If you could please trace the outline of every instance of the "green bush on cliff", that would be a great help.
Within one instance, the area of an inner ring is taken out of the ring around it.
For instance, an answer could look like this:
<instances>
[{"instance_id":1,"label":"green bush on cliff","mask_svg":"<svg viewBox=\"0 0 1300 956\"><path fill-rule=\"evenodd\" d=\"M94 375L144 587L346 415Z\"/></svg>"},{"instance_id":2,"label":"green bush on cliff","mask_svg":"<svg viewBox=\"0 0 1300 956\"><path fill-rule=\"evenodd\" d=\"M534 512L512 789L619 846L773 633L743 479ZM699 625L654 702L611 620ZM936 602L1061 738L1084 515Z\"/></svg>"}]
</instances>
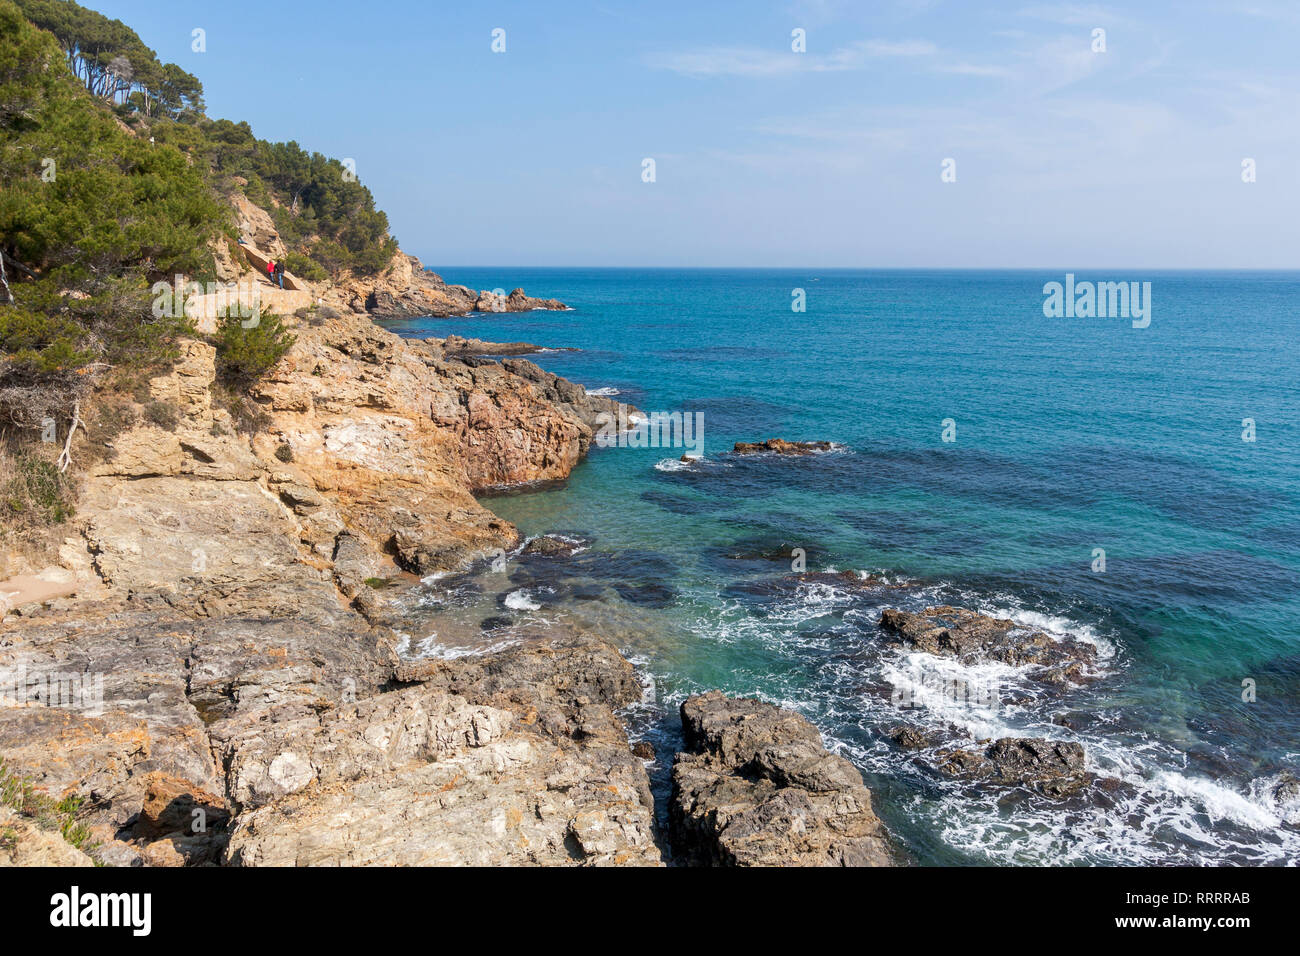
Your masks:
<instances>
[{"instance_id":1,"label":"green bush on cliff","mask_svg":"<svg viewBox=\"0 0 1300 956\"><path fill-rule=\"evenodd\" d=\"M288 252L284 258L286 269L292 274L310 281L319 281L329 278L326 270L314 260L297 252Z\"/></svg>"},{"instance_id":2,"label":"green bush on cliff","mask_svg":"<svg viewBox=\"0 0 1300 956\"><path fill-rule=\"evenodd\" d=\"M6 512L10 517L38 525L61 524L72 516L71 490L65 476L49 461L34 454L21 454L5 462L3 470L10 473L0 490Z\"/></svg>"},{"instance_id":3,"label":"green bush on cliff","mask_svg":"<svg viewBox=\"0 0 1300 956\"><path fill-rule=\"evenodd\" d=\"M220 324L216 340L218 378L221 384L237 392L242 392L262 378L284 355L294 343L294 337L288 331L278 315L262 314L258 323L247 329L238 317L227 318Z\"/></svg>"}]
</instances>

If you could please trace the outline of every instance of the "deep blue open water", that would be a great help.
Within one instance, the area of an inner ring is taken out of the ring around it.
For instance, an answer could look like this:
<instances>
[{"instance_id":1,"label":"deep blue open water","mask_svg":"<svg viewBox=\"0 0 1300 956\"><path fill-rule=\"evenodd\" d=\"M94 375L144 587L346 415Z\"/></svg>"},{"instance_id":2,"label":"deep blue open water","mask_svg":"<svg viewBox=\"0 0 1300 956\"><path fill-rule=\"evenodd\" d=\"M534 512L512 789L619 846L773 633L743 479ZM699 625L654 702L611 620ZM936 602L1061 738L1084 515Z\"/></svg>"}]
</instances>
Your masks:
<instances>
[{"instance_id":1,"label":"deep blue open water","mask_svg":"<svg viewBox=\"0 0 1300 956\"><path fill-rule=\"evenodd\" d=\"M865 772L884 820L916 863L1295 863L1300 856L1300 806L1276 787L1300 766L1300 273L1078 272L1079 279L1151 282L1151 325L1138 330L1125 318L1044 318L1042 286L1067 271L620 270L459 268L440 273L450 282L562 299L576 310L385 323L405 335L461 335L581 349L534 356L542 367L649 411L703 413L705 460L683 467L680 449L598 448L563 487L491 499L487 504L531 535L560 530L587 544L562 573L514 558L499 579L494 608L503 620L577 620L615 639L653 678L639 731L671 747L673 705L689 692L714 686L796 707ZM875 626L882 606L964 605L1095 642L1106 676L1090 686L1048 694L1019 672L996 664L968 669L883 648ZM978 739L1024 733L1081 741L1092 770L1124 782L1108 793L1064 802L961 785L935 777L884 733L901 720L962 728ZM872 592L794 576L789 555L801 547L810 570L868 570L916 585L900 592ZM999 705L984 709L937 696L926 709L899 713L899 687L917 699L946 679L996 685ZM812 458L729 457L732 443L771 437L833 440L841 448ZM433 615L413 621L413 644L426 653L461 652L468 639ZM446 609L459 603L433 582L429 607ZM793 289L805 289L806 312L791 311ZM1243 419L1253 419L1256 441L1243 441ZM943 442L944 419L955 425L955 441Z\"/></svg>"}]
</instances>

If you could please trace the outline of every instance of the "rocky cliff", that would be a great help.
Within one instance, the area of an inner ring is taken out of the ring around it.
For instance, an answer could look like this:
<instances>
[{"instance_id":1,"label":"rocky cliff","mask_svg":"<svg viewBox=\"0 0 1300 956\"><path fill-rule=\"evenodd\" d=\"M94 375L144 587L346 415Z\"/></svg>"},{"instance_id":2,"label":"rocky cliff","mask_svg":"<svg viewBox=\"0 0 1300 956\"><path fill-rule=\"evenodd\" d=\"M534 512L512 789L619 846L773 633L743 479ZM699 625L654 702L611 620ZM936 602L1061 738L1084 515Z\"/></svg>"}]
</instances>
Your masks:
<instances>
[{"instance_id":1,"label":"rocky cliff","mask_svg":"<svg viewBox=\"0 0 1300 956\"><path fill-rule=\"evenodd\" d=\"M77 524L59 557L79 579L80 599L26 607L0 633L0 671L11 691L0 711L0 752L42 792L86 799L100 859L112 863L212 863L656 862L646 770L631 752L614 710L640 691L629 664L601 641L540 634L512 655L415 672L395 656L393 632L372 625L377 599L366 578L453 569L519 540L516 530L475 501L474 492L497 486L564 478L590 447L594 416L615 406L522 360L468 364L444 355L438 342L406 341L351 312L327 321L296 322L294 347L252 392L263 420L250 438L215 399L214 349L198 340L186 343L174 371L149 382L150 398L176 410L174 424L138 423L107 440L84 481ZM49 697L72 674L103 680L98 705L65 707Z\"/></svg>"}]
</instances>

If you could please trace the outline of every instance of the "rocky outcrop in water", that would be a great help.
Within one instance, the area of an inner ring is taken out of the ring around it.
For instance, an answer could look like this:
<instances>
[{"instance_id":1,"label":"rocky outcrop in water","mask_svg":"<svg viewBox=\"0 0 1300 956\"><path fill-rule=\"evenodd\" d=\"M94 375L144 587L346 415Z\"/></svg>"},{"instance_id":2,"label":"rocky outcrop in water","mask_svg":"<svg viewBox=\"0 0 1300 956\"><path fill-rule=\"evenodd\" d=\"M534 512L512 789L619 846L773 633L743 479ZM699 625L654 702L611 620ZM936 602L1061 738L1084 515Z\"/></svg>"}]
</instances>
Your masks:
<instances>
[{"instance_id":1,"label":"rocky outcrop in water","mask_svg":"<svg viewBox=\"0 0 1300 956\"><path fill-rule=\"evenodd\" d=\"M1032 666L1034 679L1051 684L1083 683L1095 677L1096 649L1091 645L1071 637L1055 638L1043 632L1021 626L1008 619L998 619L964 608L939 606L917 613L888 608L882 612L879 623L886 640L938 656L953 657L966 664L988 661L996 661L1014 666Z\"/></svg>"},{"instance_id":2,"label":"rocky outcrop in water","mask_svg":"<svg viewBox=\"0 0 1300 956\"><path fill-rule=\"evenodd\" d=\"M537 310L568 310L567 306L555 299L541 299L527 296L522 288L516 288L506 295L487 290L479 292L475 305L475 311L484 312L517 312Z\"/></svg>"},{"instance_id":3,"label":"rocky outcrop in water","mask_svg":"<svg viewBox=\"0 0 1300 956\"><path fill-rule=\"evenodd\" d=\"M757 443L737 442L732 449L734 454L747 454L768 453L787 456L804 456L832 450L835 445L829 441L797 441L793 442L780 439L768 439Z\"/></svg>"},{"instance_id":4,"label":"rocky outcrop in water","mask_svg":"<svg viewBox=\"0 0 1300 956\"><path fill-rule=\"evenodd\" d=\"M995 741L983 750L953 749L940 750L936 755L935 768L945 775L990 782L998 785L1024 787L1046 796L1059 797L1071 794L1090 784L1094 778L1085 770L1085 750L1079 743L1047 740L1039 738L1003 738Z\"/></svg>"},{"instance_id":5,"label":"rocky outcrop in water","mask_svg":"<svg viewBox=\"0 0 1300 956\"><path fill-rule=\"evenodd\" d=\"M852 763L825 751L818 729L797 714L756 700L729 698L714 691L686 699L681 708L686 750L678 756L673 769L670 820L672 845L683 862L700 865L751 866L887 866L893 863L885 831L872 809L870 794Z\"/></svg>"},{"instance_id":6,"label":"rocky outcrop in water","mask_svg":"<svg viewBox=\"0 0 1300 956\"><path fill-rule=\"evenodd\" d=\"M542 535L530 540L522 550L522 554L533 555L541 555L571 557L575 551L582 546L579 541L566 539L555 535Z\"/></svg>"},{"instance_id":7,"label":"rocky outcrop in water","mask_svg":"<svg viewBox=\"0 0 1300 956\"><path fill-rule=\"evenodd\" d=\"M443 339L435 339L429 340L440 345L445 355L454 357L475 356L515 356L557 351L572 352L579 350L567 347L549 348L523 342L502 343L485 341L475 338L465 338L455 335L450 335Z\"/></svg>"}]
</instances>

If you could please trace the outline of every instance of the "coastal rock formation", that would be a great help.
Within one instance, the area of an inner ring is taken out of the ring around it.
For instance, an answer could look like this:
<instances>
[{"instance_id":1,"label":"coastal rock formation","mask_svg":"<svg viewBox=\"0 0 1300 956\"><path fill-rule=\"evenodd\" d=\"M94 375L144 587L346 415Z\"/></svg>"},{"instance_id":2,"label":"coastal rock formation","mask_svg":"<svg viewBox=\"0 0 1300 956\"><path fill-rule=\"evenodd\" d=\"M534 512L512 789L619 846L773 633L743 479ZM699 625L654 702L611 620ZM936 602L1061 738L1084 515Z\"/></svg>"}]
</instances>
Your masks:
<instances>
[{"instance_id":1,"label":"coastal rock formation","mask_svg":"<svg viewBox=\"0 0 1300 956\"><path fill-rule=\"evenodd\" d=\"M804 456L832 450L835 445L830 441L800 441L792 442L781 439L768 439L757 443L740 442L734 443L733 454L744 454L769 453L788 456Z\"/></svg>"},{"instance_id":2,"label":"coastal rock formation","mask_svg":"<svg viewBox=\"0 0 1300 956\"><path fill-rule=\"evenodd\" d=\"M395 679L407 685L282 731L275 727L252 747L244 743L231 766L235 796L248 808L235 822L228 849L228 862L250 865L322 864L365 865L651 865L659 863L648 777L614 711L641 693L630 665L610 646L590 638L537 638L490 657L400 665Z\"/></svg>"},{"instance_id":3,"label":"coastal rock formation","mask_svg":"<svg viewBox=\"0 0 1300 956\"><path fill-rule=\"evenodd\" d=\"M1047 796L1060 797L1074 793L1092 782L1093 776L1085 770L1085 751L1081 744L1035 738L1000 738L982 751L959 749L940 750L936 756L935 768L946 775L987 781L999 785L1025 787Z\"/></svg>"},{"instance_id":4,"label":"coastal rock formation","mask_svg":"<svg viewBox=\"0 0 1300 956\"><path fill-rule=\"evenodd\" d=\"M939 656L953 657L966 664L989 660L1016 666L1033 666L1032 677L1041 682L1058 685L1083 683L1095 677L1096 651L1092 645L1070 637L1058 639L1043 632L1021 626L1008 619L998 619L964 608L937 606L916 614L887 607L882 613L878 624L887 641Z\"/></svg>"},{"instance_id":5,"label":"coastal rock formation","mask_svg":"<svg viewBox=\"0 0 1300 956\"><path fill-rule=\"evenodd\" d=\"M467 315L473 312L519 312L537 309L564 310L569 307L557 300L528 297L521 288L506 295L486 291L478 292L462 286L447 283L438 275L425 269L420 260L399 251L385 269L377 276L344 278L322 293L322 301L343 310L368 313L375 316L397 318L421 316L444 317Z\"/></svg>"},{"instance_id":6,"label":"coastal rock formation","mask_svg":"<svg viewBox=\"0 0 1300 956\"><path fill-rule=\"evenodd\" d=\"M252 391L264 421L252 439L237 433L231 414L213 401L215 351L203 342L186 342L174 371L150 382L151 397L175 409L178 423L170 429L144 422L114 436L85 482L78 517L88 564L111 586L133 592L164 591L185 604L215 613L252 601L272 604L285 614L313 593L312 605L335 601L334 588L355 598L361 580L402 569L422 574L455 568L518 541L517 531L478 503L473 494L490 488L565 478L591 446L598 416L618 406L525 362L468 364L446 357L435 344L404 340L374 325L366 316L347 314L319 324L296 322L294 347Z\"/></svg>"},{"instance_id":7,"label":"coastal rock formation","mask_svg":"<svg viewBox=\"0 0 1300 956\"><path fill-rule=\"evenodd\" d=\"M870 794L857 770L847 760L827 753L816 727L795 713L756 700L732 698L713 692L688 698L680 707L687 750L678 756L673 769L670 815L671 840L678 855L687 863L702 865L776 866L889 866L893 861L884 828L872 810Z\"/></svg>"},{"instance_id":8,"label":"coastal rock formation","mask_svg":"<svg viewBox=\"0 0 1300 956\"><path fill-rule=\"evenodd\" d=\"M631 667L614 648L592 637L518 632L519 645L489 658L399 663L385 635L339 607L309 623L296 617L251 614L198 620L178 615L165 604L137 601L45 613L0 638L3 671L23 673L29 701L0 709L0 752L45 794L86 797L98 858L114 864L189 865L209 864L618 864L658 862L648 778L614 711L641 694ZM49 688L76 685L94 692L78 706L49 706Z\"/></svg>"},{"instance_id":9,"label":"coastal rock formation","mask_svg":"<svg viewBox=\"0 0 1300 956\"><path fill-rule=\"evenodd\" d=\"M114 865L199 865L223 863L657 863L648 779L614 712L641 692L629 665L607 644L574 636L509 633L520 646L488 660L411 666L399 663L376 578L456 568L519 540L514 528L479 504L474 493L491 487L564 478L590 446L598 416L619 406L523 361L513 367L447 356L436 342L405 341L357 313L316 320L286 317L296 338L288 352L251 392L256 419L250 434L218 400L215 349L200 341L185 341L174 369L148 382L148 400L171 410L161 424L141 419L111 432L78 433L73 458L86 461L74 530L60 554L68 577L92 599L23 606L0 633L0 686L23 677L20 699L0 708L0 753L45 795L84 797L100 861ZM23 840L17 862L56 859L28 829L11 827ZM61 701L56 688L90 686L92 700Z\"/></svg>"},{"instance_id":10,"label":"coastal rock formation","mask_svg":"<svg viewBox=\"0 0 1300 956\"><path fill-rule=\"evenodd\" d=\"M523 342L502 343L485 341L475 338L468 339L455 335L450 335L443 339L431 339L430 341L440 345L445 355L454 357L473 356L516 356L551 351L578 351L577 349L565 347L559 348L548 348Z\"/></svg>"}]
</instances>

